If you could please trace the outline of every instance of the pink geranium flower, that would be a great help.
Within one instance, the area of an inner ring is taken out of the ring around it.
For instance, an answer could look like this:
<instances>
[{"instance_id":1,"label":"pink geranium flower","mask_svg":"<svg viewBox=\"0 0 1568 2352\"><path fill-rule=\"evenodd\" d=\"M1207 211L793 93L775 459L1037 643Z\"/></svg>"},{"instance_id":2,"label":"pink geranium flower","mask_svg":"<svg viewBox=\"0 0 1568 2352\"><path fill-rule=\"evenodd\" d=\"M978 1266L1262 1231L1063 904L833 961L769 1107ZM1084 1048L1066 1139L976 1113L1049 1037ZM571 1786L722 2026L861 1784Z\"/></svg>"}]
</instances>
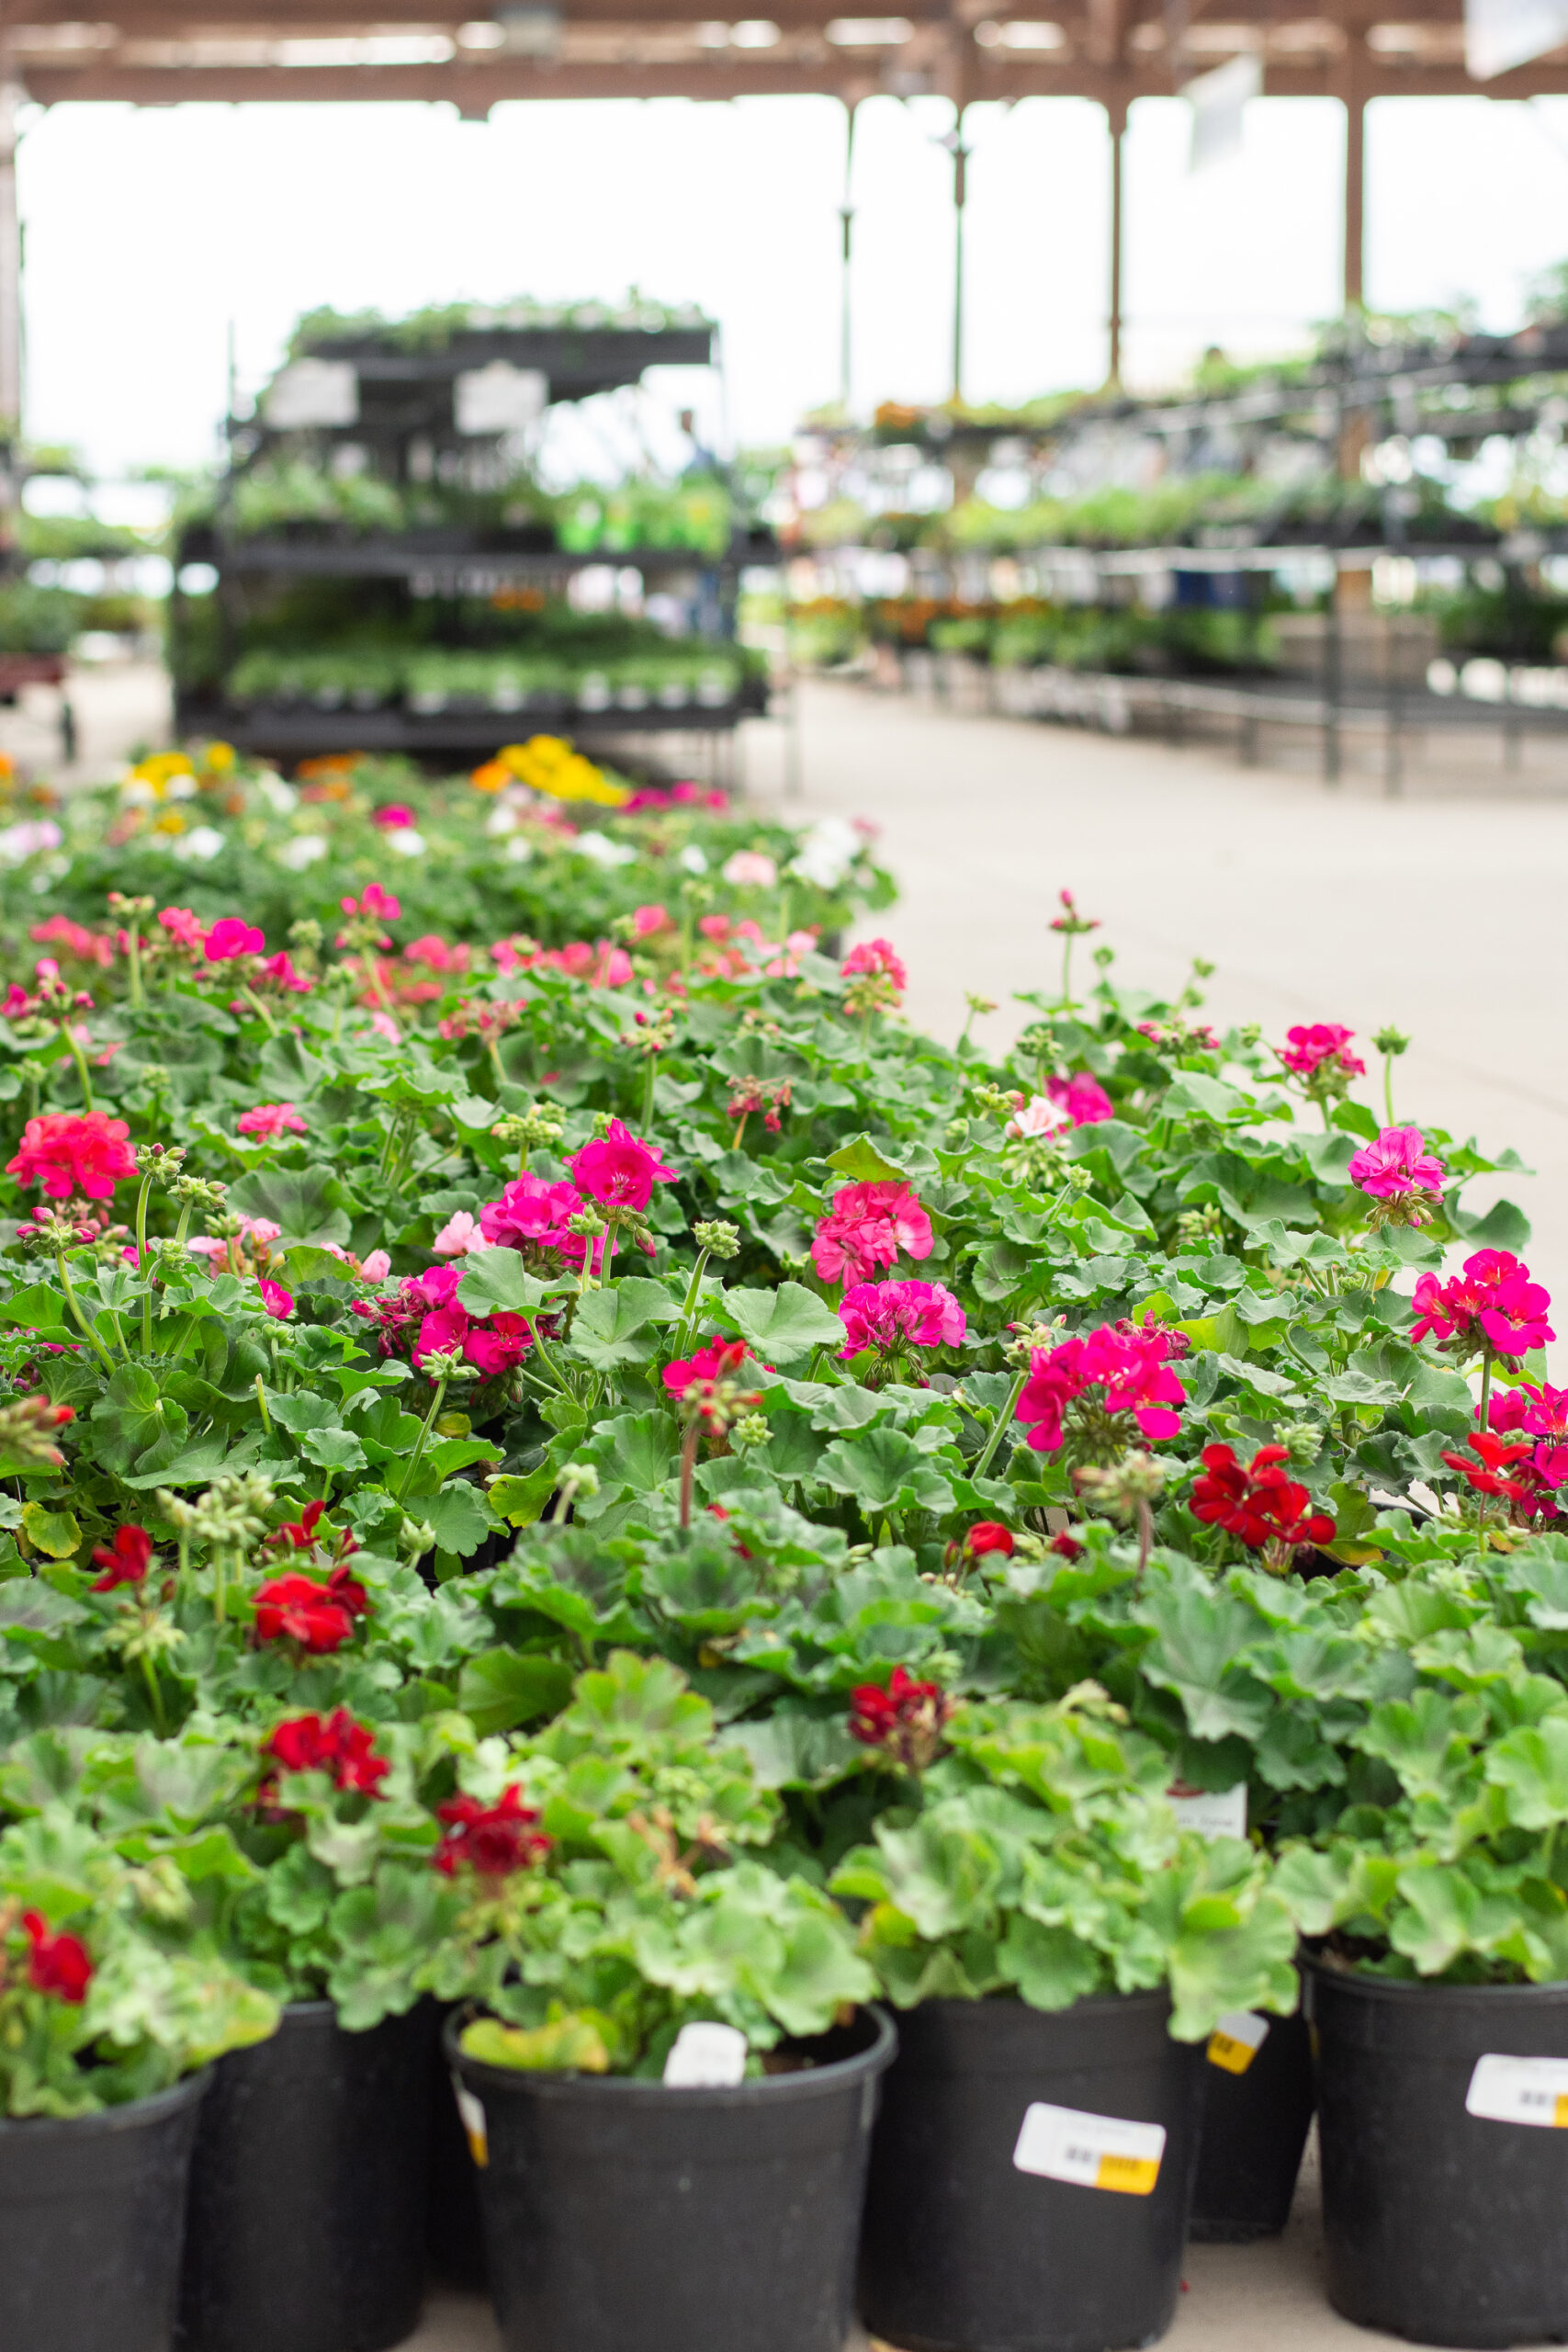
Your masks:
<instances>
[{"instance_id":1,"label":"pink geranium flower","mask_svg":"<svg viewBox=\"0 0 1568 2352\"><path fill-rule=\"evenodd\" d=\"M283 1319L293 1315L295 1307L295 1299L282 1285L271 1281L263 1279L259 1285L262 1297L267 1312L272 1317Z\"/></svg>"},{"instance_id":2,"label":"pink geranium flower","mask_svg":"<svg viewBox=\"0 0 1568 2352\"><path fill-rule=\"evenodd\" d=\"M376 809L372 815L372 821L376 826L389 831L406 830L416 825L416 812L406 804L389 804Z\"/></svg>"},{"instance_id":3,"label":"pink geranium flower","mask_svg":"<svg viewBox=\"0 0 1568 2352\"><path fill-rule=\"evenodd\" d=\"M633 1136L621 1120L611 1120L605 1136L588 1143L569 1163L572 1178L579 1189L602 1204L642 1211L651 1201L654 1184L676 1181L675 1172L663 1166L657 1147Z\"/></svg>"},{"instance_id":4,"label":"pink geranium flower","mask_svg":"<svg viewBox=\"0 0 1568 2352\"><path fill-rule=\"evenodd\" d=\"M377 1010L370 1014L370 1029L388 1042L395 1046L401 1043L401 1030L393 1016L383 1010Z\"/></svg>"},{"instance_id":5,"label":"pink geranium flower","mask_svg":"<svg viewBox=\"0 0 1568 2352\"><path fill-rule=\"evenodd\" d=\"M479 1215L480 1245L509 1247L522 1252L552 1251L566 1264L581 1268L587 1254L587 1239L568 1230L570 1218L582 1215L588 1204L573 1185L563 1182L550 1182L528 1171L504 1187L499 1200L484 1204Z\"/></svg>"},{"instance_id":6,"label":"pink geranium flower","mask_svg":"<svg viewBox=\"0 0 1568 2352\"><path fill-rule=\"evenodd\" d=\"M1051 1077L1046 1080L1046 1091L1051 1102L1066 1114L1072 1126L1077 1127L1114 1118L1114 1108L1105 1090L1090 1073L1081 1070L1066 1078Z\"/></svg>"},{"instance_id":7,"label":"pink geranium flower","mask_svg":"<svg viewBox=\"0 0 1568 2352\"><path fill-rule=\"evenodd\" d=\"M171 908L161 910L157 918L159 923L177 944L195 952L200 952L205 948L207 933L191 910Z\"/></svg>"},{"instance_id":8,"label":"pink geranium flower","mask_svg":"<svg viewBox=\"0 0 1568 2352\"><path fill-rule=\"evenodd\" d=\"M77 1187L89 1199L109 1199L117 1183L135 1174L136 1164L127 1123L96 1110L84 1114L47 1114L28 1120L17 1152L6 1168L24 1186L39 1182L48 1199L63 1200Z\"/></svg>"},{"instance_id":9,"label":"pink geranium flower","mask_svg":"<svg viewBox=\"0 0 1568 2352\"><path fill-rule=\"evenodd\" d=\"M479 1221L468 1211L457 1211L437 1234L430 1246L436 1256L452 1257L484 1251L491 1247Z\"/></svg>"},{"instance_id":10,"label":"pink geranium flower","mask_svg":"<svg viewBox=\"0 0 1568 2352\"><path fill-rule=\"evenodd\" d=\"M816 1271L824 1281L864 1281L876 1268L893 1265L900 1250L917 1261L930 1256L934 1240L929 1217L907 1182L898 1180L852 1184L839 1190L828 1213L818 1223L811 1251Z\"/></svg>"},{"instance_id":11,"label":"pink geranium flower","mask_svg":"<svg viewBox=\"0 0 1568 2352\"><path fill-rule=\"evenodd\" d=\"M369 883L357 900L352 897L344 897L340 902L343 913L351 917L358 915L384 922L400 920L401 904L396 897L375 883Z\"/></svg>"},{"instance_id":12,"label":"pink geranium flower","mask_svg":"<svg viewBox=\"0 0 1568 2352\"><path fill-rule=\"evenodd\" d=\"M1485 1346L1512 1360L1551 1342L1556 1335L1544 1318L1551 1302L1548 1291L1531 1279L1529 1269L1509 1251L1482 1250L1466 1261L1461 1274L1441 1283L1434 1273L1423 1273L1416 1283L1413 1300L1416 1319L1410 1335L1414 1342L1432 1335L1441 1343L1456 1342L1459 1352L1472 1352Z\"/></svg>"},{"instance_id":13,"label":"pink geranium flower","mask_svg":"<svg viewBox=\"0 0 1568 2352\"><path fill-rule=\"evenodd\" d=\"M297 970L288 951L280 951L264 961L257 978L285 993L310 993L315 986L313 978Z\"/></svg>"},{"instance_id":14,"label":"pink geranium flower","mask_svg":"<svg viewBox=\"0 0 1568 2352\"><path fill-rule=\"evenodd\" d=\"M1355 1032L1336 1023L1292 1026L1287 1033L1287 1046L1279 1052L1285 1069L1308 1080L1327 1069L1346 1077L1364 1075L1365 1064L1347 1050Z\"/></svg>"},{"instance_id":15,"label":"pink geranium flower","mask_svg":"<svg viewBox=\"0 0 1568 2352\"><path fill-rule=\"evenodd\" d=\"M1374 1199L1388 1200L1420 1192L1440 1194L1445 1171L1442 1164L1427 1151L1423 1132L1417 1127L1388 1127L1381 1131L1375 1142L1355 1152L1348 1166L1349 1180Z\"/></svg>"},{"instance_id":16,"label":"pink geranium flower","mask_svg":"<svg viewBox=\"0 0 1568 2352\"><path fill-rule=\"evenodd\" d=\"M1065 1134L1076 1123L1047 1097L1035 1095L1021 1107L1007 1123L1005 1132L1008 1136L1016 1139L1052 1139Z\"/></svg>"},{"instance_id":17,"label":"pink geranium flower","mask_svg":"<svg viewBox=\"0 0 1568 2352\"><path fill-rule=\"evenodd\" d=\"M899 996L908 988L907 967L889 941L880 938L860 943L852 948L840 966L840 976L846 979L863 975L874 975L886 978Z\"/></svg>"},{"instance_id":18,"label":"pink geranium flower","mask_svg":"<svg viewBox=\"0 0 1568 2352\"><path fill-rule=\"evenodd\" d=\"M662 904L654 903L637 907L633 910L632 919L635 936L640 940L659 935L673 928L672 920Z\"/></svg>"},{"instance_id":19,"label":"pink geranium flower","mask_svg":"<svg viewBox=\"0 0 1568 2352\"><path fill-rule=\"evenodd\" d=\"M286 1134L305 1134L308 1127L296 1104L290 1102L286 1102L259 1104L242 1114L237 1122L238 1133L272 1141Z\"/></svg>"},{"instance_id":20,"label":"pink geranium flower","mask_svg":"<svg viewBox=\"0 0 1568 2352\"><path fill-rule=\"evenodd\" d=\"M225 917L211 926L206 936L204 952L208 962L214 963L265 953L265 942L263 932L235 917Z\"/></svg>"},{"instance_id":21,"label":"pink geranium flower","mask_svg":"<svg viewBox=\"0 0 1568 2352\"><path fill-rule=\"evenodd\" d=\"M963 1343L966 1328L964 1310L944 1285L915 1280L896 1280L855 1285L846 1291L838 1309L847 1336L840 1359L848 1359L871 1347L886 1358L897 1357L912 1346L929 1349Z\"/></svg>"},{"instance_id":22,"label":"pink geranium flower","mask_svg":"<svg viewBox=\"0 0 1568 2352\"><path fill-rule=\"evenodd\" d=\"M1177 1436L1180 1427L1178 1408L1186 1403L1185 1392L1168 1363L1181 1349L1178 1338L1154 1324L1101 1326L1081 1338L1069 1339L1050 1350L1034 1350L1031 1361L1031 1374L1019 1397L1014 1416L1026 1426L1028 1446L1038 1452L1057 1452L1063 1443L1068 1409L1096 1387L1102 1393L1089 1403L1105 1416L1129 1415L1145 1439L1157 1440Z\"/></svg>"},{"instance_id":23,"label":"pink geranium flower","mask_svg":"<svg viewBox=\"0 0 1568 2352\"><path fill-rule=\"evenodd\" d=\"M740 1362L751 1357L751 1351L745 1345L715 1333L705 1347L697 1350L690 1358L672 1362L661 1372L662 1385L676 1401L682 1400L694 1384L716 1381L722 1374L735 1370Z\"/></svg>"}]
</instances>

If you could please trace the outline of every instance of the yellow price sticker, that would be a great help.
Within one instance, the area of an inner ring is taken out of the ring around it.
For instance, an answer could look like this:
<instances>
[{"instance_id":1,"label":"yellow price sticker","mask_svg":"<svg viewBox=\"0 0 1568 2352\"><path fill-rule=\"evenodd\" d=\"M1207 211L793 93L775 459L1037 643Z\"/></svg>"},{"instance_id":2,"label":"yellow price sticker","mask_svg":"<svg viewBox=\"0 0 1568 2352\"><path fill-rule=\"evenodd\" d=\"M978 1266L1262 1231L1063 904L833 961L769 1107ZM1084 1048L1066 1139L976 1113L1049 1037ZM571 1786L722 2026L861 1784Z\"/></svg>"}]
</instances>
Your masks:
<instances>
[{"instance_id":1,"label":"yellow price sticker","mask_svg":"<svg viewBox=\"0 0 1568 2352\"><path fill-rule=\"evenodd\" d=\"M1238 2076L1246 2073L1256 2053L1252 2047L1219 2030L1211 2035L1207 2047L1207 2055L1210 2063Z\"/></svg>"},{"instance_id":2,"label":"yellow price sticker","mask_svg":"<svg viewBox=\"0 0 1568 2352\"><path fill-rule=\"evenodd\" d=\"M1138 2196L1148 2196L1156 2188L1160 2164L1155 2159L1103 2153L1100 2157L1095 2180L1096 2188Z\"/></svg>"}]
</instances>

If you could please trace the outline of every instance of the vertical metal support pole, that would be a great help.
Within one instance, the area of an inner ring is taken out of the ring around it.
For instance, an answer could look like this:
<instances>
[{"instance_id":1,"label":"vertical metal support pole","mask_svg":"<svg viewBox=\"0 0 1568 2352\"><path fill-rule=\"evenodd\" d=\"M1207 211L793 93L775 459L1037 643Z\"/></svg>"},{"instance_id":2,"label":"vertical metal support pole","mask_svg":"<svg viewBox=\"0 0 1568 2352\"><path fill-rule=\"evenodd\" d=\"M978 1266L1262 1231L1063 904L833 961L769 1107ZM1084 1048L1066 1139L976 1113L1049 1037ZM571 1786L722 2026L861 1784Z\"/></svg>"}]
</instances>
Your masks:
<instances>
[{"instance_id":1,"label":"vertical metal support pole","mask_svg":"<svg viewBox=\"0 0 1568 2352\"><path fill-rule=\"evenodd\" d=\"M847 416L850 408L852 382L852 260L853 209L851 200L852 158L857 106L852 101L846 105L846 135L843 198L840 212L842 236L841 260L840 363L840 404Z\"/></svg>"},{"instance_id":2,"label":"vertical metal support pole","mask_svg":"<svg viewBox=\"0 0 1568 2352\"><path fill-rule=\"evenodd\" d=\"M794 799L801 797L804 791L802 723L798 673L792 672L785 688L784 793L786 797Z\"/></svg>"},{"instance_id":3,"label":"vertical metal support pole","mask_svg":"<svg viewBox=\"0 0 1568 2352\"><path fill-rule=\"evenodd\" d=\"M1392 616L1388 623L1389 669L1389 688L1385 763L1385 797L1401 797L1404 785L1404 716L1403 634L1399 620Z\"/></svg>"},{"instance_id":4,"label":"vertical metal support pole","mask_svg":"<svg viewBox=\"0 0 1568 2352\"><path fill-rule=\"evenodd\" d=\"M964 300L964 216L966 201L966 168L969 153L963 138L964 108L961 104L956 107L953 149L953 163L954 266L953 327L953 402L956 407L963 400Z\"/></svg>"},{"instance_id":5,"label":"vertical metal support pole","mask_svg":"<svg viewBox=\"0 0 1568 2352\"><path fill-rule=\"evenodd\" d=\"M22 394L21 238L17 181L17 108L25 94L14 78L8 46L0 42L0 428L7 437L19 436Z\"/></svg>"},{"instance_id":6,"label":"vertical metal support pole","mask_svg":"<svg viewBox=\"0 0 1568 2352\"><path fill-rule=\"evenodd\" d=\"M1322 770L1325 785L1337 786L1341 775L1340 713L1342 687L1342 651L1338 599L1339 573L1337 556L1333 556L1334 574L1330 588L1325 624L1324 651Z\"/></svg>"},{"instance_id":7,"label":"vertical metal support pole","mask_svg":"<svg viewBox=\"0 0 1568 2352\"><path fill-rule=\"evenodd\" d=\"M1363 307L1364 233L1365 99L1352 85L1345 94L1347 132L1344 218L1344 309L1348 312Z\"/></svg>"},{"instance_id":8,"label":"vertical metal support pole","mask_svg":"<svg viewBox=\"0 0 1568 2352\"><path fill-rule=\"evenodd\" d=\"M1126 102L1119 100L1106 107L1111 142L1111 197L1109 345L1108 386L1120 387L1122 368L1123 213L1123 145L1127 118Z\"/></svg>"}]
</instances>

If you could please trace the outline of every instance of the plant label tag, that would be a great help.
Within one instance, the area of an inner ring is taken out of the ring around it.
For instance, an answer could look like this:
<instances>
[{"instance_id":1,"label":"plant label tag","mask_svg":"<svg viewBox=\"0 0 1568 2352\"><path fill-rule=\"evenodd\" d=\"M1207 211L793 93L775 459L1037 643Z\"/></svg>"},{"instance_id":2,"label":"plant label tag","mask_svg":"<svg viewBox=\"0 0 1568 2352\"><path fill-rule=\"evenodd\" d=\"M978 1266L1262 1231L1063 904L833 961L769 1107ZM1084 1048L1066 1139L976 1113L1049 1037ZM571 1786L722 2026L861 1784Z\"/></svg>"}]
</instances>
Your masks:
<instances>
[{"instance_id":1,"label":"plant label tag","mask_svg":"<svg viewBox=\"0 0 1568 2352\"><path fill-rule=\"evenodd\" d=\"M488 2132L486 2113L480 2099L467 2088L457 2076L452 2077L456 2101L475 2166L482 2169L488 2167Z\"/></svg>"},{"instance_id":2,"label":"plant label tag","mask_svg":"<svg viewBox=\"0 0 1568 2352\"><path fill-rule=\"evenodd\" d=\"M1206 1837L1247 1837L1247 1785L1244 1781L1221 1792L1198 1791L1178 1781L1166 1792L1180 1826Z\"/></svg>"},{"instance_id":3,"label":"plant label tag","mask_svg":"<svg viewBox=\"0 0 1568 2352\"><path fill-rule=\"evenodd\" d=\"M1467 2092L1466 2110L1478 2118L1545 2128L1568 2128L1568 2059L1487 2053L1477 2060Z\"/></svg>"},{"instance_id":4,"label":"plant label tag","mask_svg":"<svg viewBox=\"0 0 1568 2352\"><path fill-rule=\"evenodd\" d=\"M1075 2185L1140 2196L1151 2194L1157 2179L1167 2136L1163 2125L1094 2114L1036 2101L1028 2108L1014 2152L1013 2165L1021 2171Z\"/></svg>"},{"instance_id":5,"label":"plant label tag","mask_svg":"<svg viewBox=\"0 0 1568 2352\"><path fill-rule=\"evenodd\" d=\"M750 2047L744 2032L717 2021L702 2021L683 2025L667 2055L662 2078L666 2086L681 2087L729 2087L743 2082Z\"/></svg>"},{"instance_id":6,"label":"plant label tag","mask_svg":"<svg viewBox=\"0 0 1568 2352\"><path fill-rule=\"evenodd\" d=\"M1223 2015L1206 2044L1208 2062L1238 2076L1245 2074L1270 2031L1268 2018L1252 2012L1240 2012Z\"/></svg>"}]
</instances>

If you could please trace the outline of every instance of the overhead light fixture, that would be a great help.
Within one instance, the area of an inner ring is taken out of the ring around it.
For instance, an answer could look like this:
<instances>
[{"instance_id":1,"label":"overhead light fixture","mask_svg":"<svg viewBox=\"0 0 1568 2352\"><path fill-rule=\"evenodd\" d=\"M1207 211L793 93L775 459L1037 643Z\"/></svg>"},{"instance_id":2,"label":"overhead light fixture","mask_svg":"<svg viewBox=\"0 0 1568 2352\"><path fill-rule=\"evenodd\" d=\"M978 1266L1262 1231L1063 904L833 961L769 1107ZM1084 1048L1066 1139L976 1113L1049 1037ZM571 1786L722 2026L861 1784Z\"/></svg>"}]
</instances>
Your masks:
<instances>
[{"instance_id":1,"label":"overhead light fixture","mask_svg":"<svg viewBox=\"0 0 1568 2352\"><path fill-rule=\"evenodd\" d=\"M556 58L560 49L562 16L559 6L537 4L537 0L523 0L523 5L503 5L496 8L495 20L502 34L501 48L510 56L542 59Z\"/></svg>"},{"instance_id":2,"label":"overhead light fixture","mask_svg":"<svg viewBox=\"0 0 1568 2352\"><path fill-rule=\"evenodd\" d=\"M732 46L741 49L767 49L776 45L782 37L779 26L771 20L746 20L731 25L730 40Z\"/></svg>"},{"instance_id":3,"label":"overhead light fixture","mask_svg":"<svg viewBox=\"0 0 1568 2352\"><path fill-rule=\"evenodd\" d=\"M500 49L503 44L505 36L501 24L482 20L465 23L457 28L457 39L459 48L466 51L483 51Z\"/></svg>"},{"instance_id":4,"label":"overhead light fixture","mask_svg":"<svg viewBox=\"0 0 1568 2352\"><path fill-rule=\"evenodd\" d=\"M1055 22L1033 20L1013 20L1003 22L987 20L976 25L975 39L978 46L988 49L1002 48L1017 51L1053 52L1066 46L1066 35L1062 26Z\"/></svg>"},{"instance_id":5,"label":"overhead light fixture","mask_svg":"<svg viewBox=\"0 0 1568 2352\"><path fill-rule=\"evenodd\" d=\"M826 39L832 45L845 48L901 46L912 37L913 27L908 19L897 17L834 19L825 28Z\"/></svg>"}]
</instances>

